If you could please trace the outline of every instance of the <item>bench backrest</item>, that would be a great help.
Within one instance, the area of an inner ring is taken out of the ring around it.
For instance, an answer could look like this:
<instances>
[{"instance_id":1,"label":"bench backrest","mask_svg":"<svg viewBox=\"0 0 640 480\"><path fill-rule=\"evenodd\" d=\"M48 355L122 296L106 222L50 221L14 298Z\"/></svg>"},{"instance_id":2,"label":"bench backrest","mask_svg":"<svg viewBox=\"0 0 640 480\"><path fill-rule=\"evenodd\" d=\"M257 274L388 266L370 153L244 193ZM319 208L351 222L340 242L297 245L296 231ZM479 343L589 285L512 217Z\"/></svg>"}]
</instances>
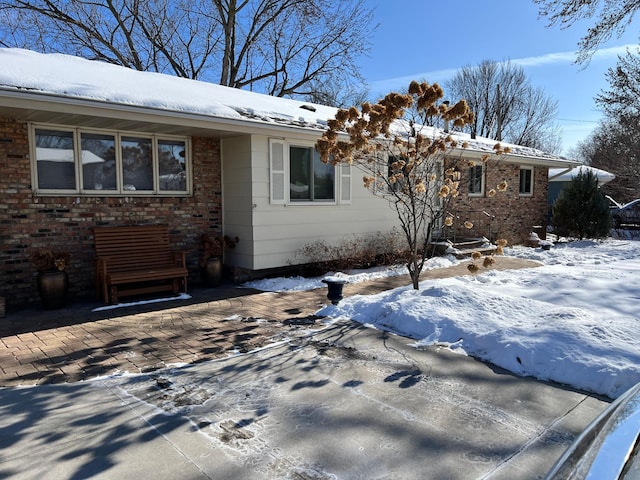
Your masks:
<instances>
[{"instance_id":1,"label":"bench backrest","mask_svg":"<svg viewBox=\"0 0 640 480\"><path fill-rule=\"evenodd\" d=\"M96 258L108 258L107 264L109 272L140 270L162 267L174 266L169 240L168 225L141 225L133 226L97 227L93 229Z\"/></svg>"}]
</instances>

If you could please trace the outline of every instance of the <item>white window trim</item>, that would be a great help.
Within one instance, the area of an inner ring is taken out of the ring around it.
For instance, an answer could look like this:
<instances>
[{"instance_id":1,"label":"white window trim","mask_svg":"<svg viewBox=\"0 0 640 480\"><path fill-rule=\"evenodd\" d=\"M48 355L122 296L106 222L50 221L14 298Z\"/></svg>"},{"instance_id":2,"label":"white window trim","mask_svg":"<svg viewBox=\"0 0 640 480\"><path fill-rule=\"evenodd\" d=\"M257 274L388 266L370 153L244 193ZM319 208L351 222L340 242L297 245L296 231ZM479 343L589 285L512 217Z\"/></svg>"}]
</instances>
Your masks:
<instances>
[{"instance_id":1,"label":"white window trim","mask_svg":"<svg viewBox=\"0 0 640 480\"><path fill-rule=\"evenodd\" d=\"M486 171L485 164L481 162L473 162L475 167L479 166L482 168L481 183L481 187L480 192L470 192L469 187L471 183L471 178L468 179L467 192L468 196L476 198L485 196L486 175ZM471 166L467 169L470 170Z\"/></svg>"},{"instance_id":2,"label":"white window trim","mask_svg":"<svg viewBox=\"0 0 640 480\"><path fill-rule=\"evenodd\" d=\"M270 203L274 205L299 206L311 206L315 207L328 206L334 206L342 204L350 204L352 200L352 166L340 164L334 167L334 199L309 201L303 200L291 200L290 195L290 147L315 149L315 143L274 138L269 138L269 153ZM282 145L283 170L279 169L279 149ZM284 181L280 184L280 174ZM284 191L278 191L281 185Z\"/></svg>"},{"instance_id":3,"label":"white window trim","mask_svg":"<svg viewBox=\"0 0 640 480\"><path fill-rule=\"evenodd\" d=\"M35 195L44 196L76 195L86 197L130 197L134 196L147 197L184 197L191 196L193 191L191 145L191 137L168 135L162 135L145 132L121 130L83 128L52 124L30 123L29 128L29 139L32 181L32 189ZM72 189L39 189L36 147L36 129L70 132L73 134L74 149L73 153L76 188ZM82 133L114 135L116 154L116 181L119 189L113 190L99 190L83 188L81 164L80 160L82 153L80 149ZM123 189L121 142L122 137L136 137L152 139L152 158L153 190L132 191ZM162 140L175 141L181 141L185 143L185 166L187 178L186 191L180 190L160 190L159 177L158 141Z\"/></svg>"},{"instance_id":4,"label":"white window trim","mask_svg":"<svg viewBox=\"0 0 640 480\"><path fill-rule=\"evenodd\" d=\"M519 196L522 197L532 197L534 193L534 167L532 166L520 166L519 175ZM520 190L520 186L521 174L522 170L527 170L531 172L530 192L521 192Z\"/></svg>"}]
</instances>

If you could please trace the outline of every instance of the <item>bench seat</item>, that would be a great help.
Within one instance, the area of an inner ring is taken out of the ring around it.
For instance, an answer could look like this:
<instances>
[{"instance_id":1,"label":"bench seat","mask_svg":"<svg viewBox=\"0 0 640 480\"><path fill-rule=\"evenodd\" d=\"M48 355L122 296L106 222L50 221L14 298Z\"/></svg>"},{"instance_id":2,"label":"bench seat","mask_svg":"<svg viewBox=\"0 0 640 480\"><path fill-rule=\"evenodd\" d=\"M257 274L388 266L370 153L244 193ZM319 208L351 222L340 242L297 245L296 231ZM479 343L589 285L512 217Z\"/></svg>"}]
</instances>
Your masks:
<instances>
[{"instance_id":1,"label":"bench seat","mask_svg":"<svg viewBox=\"0 0 640 480\"><path fill-rule=\"evenodd\" d=\"M93 229L96 254L96 282L97 296L107 303L117 303L120 296L127 296L166 291L176 294L181 291L186 292L188 272L186 266L185 253L170 250L168 225L137 225L135 226L97 227Z\"/></svg>"}]
</instances>

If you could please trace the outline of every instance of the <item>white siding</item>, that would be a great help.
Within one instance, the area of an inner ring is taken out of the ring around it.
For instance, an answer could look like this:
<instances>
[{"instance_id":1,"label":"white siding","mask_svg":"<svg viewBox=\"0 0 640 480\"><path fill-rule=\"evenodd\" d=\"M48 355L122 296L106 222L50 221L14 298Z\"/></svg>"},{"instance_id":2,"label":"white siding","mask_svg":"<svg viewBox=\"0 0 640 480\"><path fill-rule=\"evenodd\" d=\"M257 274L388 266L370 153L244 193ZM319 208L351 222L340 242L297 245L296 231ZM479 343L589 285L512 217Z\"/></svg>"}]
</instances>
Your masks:
<instances>
[{"instance_id":1,"label":"white siding","mask_svg":"<svg viewBox=\"0 0 640 480\"><path fill-rule=\"evenodd\" d=\"M251 136L245 135L237 137L223 139L221 143L223 199L223 228L225 234L233 237L237 236L240 240L234 249L226 251L225 262L244 268L253 269L253 236L252 216L253 182L251 164L252 153L251 148Z\"/></svg>"},{"instance_id":2,"label":"white siding","mask_svg":"<svg viewBox=\"0 0 640 480\"><path fill-rule=\"evenodd\" d=\"M270 192L270 161L269 154L270 138L263 136L253 136L249 143L245 136L241 141L224 139L223 158L223 170L225 190L225 233L240 236L240 242L230 257L237 266L256 270L279 267L305 262L295 254L305 245L321 239L337 245L343 239L358 235L385 233L397 224L396 216L386 200L375 197L362 185L362 176L356 168L351 168L351 203L340 202L334 205L310 204L272 204ZM289 138L285 141L313 142L315 138ZM249 175L245 166L249 163L247 147L251 149L250 170L251 181L248 185ZM230 193L229 189L250 192L252 196L251 201L241 192ZM338 169L338 185L345 180L345 171L342 176ZM339 185L336 195L340 197L342 190ZM250 223L245 216L249 210L251 219ZM246 236L248 227L251 232L250 237ZM247 256L253 257L250 263Z\"/></svg>"}]
</instances>

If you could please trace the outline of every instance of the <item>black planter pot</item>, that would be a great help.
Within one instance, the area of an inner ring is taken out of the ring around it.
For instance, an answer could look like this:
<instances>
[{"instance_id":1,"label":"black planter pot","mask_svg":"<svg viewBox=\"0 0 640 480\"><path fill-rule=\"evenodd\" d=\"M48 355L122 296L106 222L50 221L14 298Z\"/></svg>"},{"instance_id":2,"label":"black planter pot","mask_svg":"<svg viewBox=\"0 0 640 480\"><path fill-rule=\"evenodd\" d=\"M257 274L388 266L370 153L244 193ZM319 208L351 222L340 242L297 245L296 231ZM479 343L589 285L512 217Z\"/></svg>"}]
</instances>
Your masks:
<instances>
[{"instance_id":1,"label":"black planter pot","mask_svg":"<svg viewBox=\"0 0 640 480\"><path fill-rule=\"evenodd\" d=\"M55 272L39 272L37 278L38 291L43 305L45 309L56 309L64 307L67 303L69 282L68 281L68 275L66 271L57 271Z\"/></svg>"},{"instance_id":2,"label":"black planter pot","mask_svg":"<svg viewBox=\"0 0 640 480\"><path fill-rule=\"evenodd\" d=\"M204 286L209 287L218 287L222 282L222 259L214 257L208 259L206 263L202 269L202 279Z\"/></svg>"},{"instance_id":3,"label":"black planter pot","mask_svg":"<svg viewBox=\"0 0 640 480\"><path fill-rule=\"evenodd\" d=\"M346 280L338 278L326 278L321 281L328 285L328 292L327 297L333 305L337 305L343 298L343 288L346 283L348 283Z\"/></svg>"}]
</instances>

